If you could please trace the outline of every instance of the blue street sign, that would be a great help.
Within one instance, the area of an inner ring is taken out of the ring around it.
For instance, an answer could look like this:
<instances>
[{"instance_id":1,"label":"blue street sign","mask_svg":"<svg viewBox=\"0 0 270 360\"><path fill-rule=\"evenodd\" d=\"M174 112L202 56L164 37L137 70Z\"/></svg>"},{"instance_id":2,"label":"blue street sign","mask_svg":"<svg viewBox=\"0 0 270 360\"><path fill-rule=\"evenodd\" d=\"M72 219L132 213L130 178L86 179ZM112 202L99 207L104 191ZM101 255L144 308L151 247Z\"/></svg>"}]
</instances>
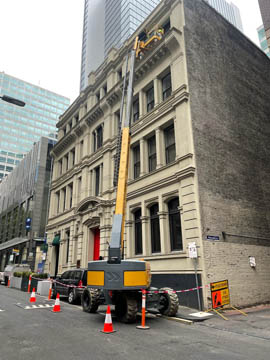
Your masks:
<instances>
[{"instance_id":1,"label":"blue street sign","mask_svg":"<svg viewBox=\"0 0 270 360\"><path fill-rule=\"evenodd\" d=\"M213 240L217 241L220 240L219 236L213 236L207 235L207 240Z\"/></svg>"},{"instance_id":2,"label":"blue street sign","mask_svg":"<svg viewBox=\"0 0 270 360\"><path fill-rule=\"evenodd\" d=\"M31 226L31 218L29 217L27 218L26 219L25 226L26 230L30 230Z\"/></svg>"}]
</instances>

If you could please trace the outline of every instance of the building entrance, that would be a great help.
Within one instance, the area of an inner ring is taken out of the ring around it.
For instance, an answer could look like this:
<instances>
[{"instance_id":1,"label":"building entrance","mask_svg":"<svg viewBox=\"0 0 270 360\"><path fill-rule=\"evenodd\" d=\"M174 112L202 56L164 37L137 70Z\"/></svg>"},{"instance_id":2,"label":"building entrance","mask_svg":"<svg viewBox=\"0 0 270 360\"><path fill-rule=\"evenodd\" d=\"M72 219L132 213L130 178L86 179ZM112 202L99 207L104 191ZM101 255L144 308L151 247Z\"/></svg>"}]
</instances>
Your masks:
<instances>
[{"instance_id":1,"label":"building entrance","mask_svg":"<svg viewBox=\"0 0 270 360\"><path fill-rule=\"evenodd\" d=\"M98 228L96 228L92 230L94 234L94 239L93 256L93 260L99 260L100 252L100 229Z\"/></svg>"}]
</instances>

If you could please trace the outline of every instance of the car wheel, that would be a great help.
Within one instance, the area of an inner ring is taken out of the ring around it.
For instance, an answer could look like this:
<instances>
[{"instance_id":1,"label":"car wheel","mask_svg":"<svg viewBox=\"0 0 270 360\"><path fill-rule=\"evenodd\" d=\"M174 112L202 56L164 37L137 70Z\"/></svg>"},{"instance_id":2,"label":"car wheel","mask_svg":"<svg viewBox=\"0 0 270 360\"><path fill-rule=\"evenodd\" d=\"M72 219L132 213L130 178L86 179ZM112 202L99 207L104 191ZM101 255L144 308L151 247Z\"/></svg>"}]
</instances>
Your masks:
<instances>
[{"instance_id":1,"label":"car wheel","mask_svg":"<svg viewBox=\"0 0 270 360\"><path fill-rule=\"evenodd\" d=\"M74 291L72 288L69 292L68 297L68 303L70 304L74 304L75 300L75 296Z\"/></svg>"}]
</instances>

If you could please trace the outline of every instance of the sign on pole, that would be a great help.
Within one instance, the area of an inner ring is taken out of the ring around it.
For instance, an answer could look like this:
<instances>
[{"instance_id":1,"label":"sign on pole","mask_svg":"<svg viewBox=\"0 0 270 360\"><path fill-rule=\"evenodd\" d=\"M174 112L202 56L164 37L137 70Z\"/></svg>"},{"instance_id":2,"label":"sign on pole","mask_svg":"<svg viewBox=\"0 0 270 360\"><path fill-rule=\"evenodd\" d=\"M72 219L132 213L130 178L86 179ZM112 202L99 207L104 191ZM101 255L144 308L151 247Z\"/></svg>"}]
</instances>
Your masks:
<instances>
[{"instance_id":1,"label":"sign on pole","mask_svg":"<svg viewBox=\"0 0 270 360\"><path fill-rule=\"evenodd\" d=\"M198 257L197 253L197 249L196 244L195 242L190 242L188 245L189 254L189 258L196 258Z\"/></svg>"}]
</instances>

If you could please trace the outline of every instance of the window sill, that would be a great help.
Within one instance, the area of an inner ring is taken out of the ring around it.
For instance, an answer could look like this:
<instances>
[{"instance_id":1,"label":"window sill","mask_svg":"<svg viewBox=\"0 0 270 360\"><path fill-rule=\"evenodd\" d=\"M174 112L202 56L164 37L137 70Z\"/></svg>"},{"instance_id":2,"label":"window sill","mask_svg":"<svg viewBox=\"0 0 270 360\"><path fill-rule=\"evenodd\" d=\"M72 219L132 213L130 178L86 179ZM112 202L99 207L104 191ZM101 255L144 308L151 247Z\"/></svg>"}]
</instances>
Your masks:
<instances>
[{"instance_id":1,"label":"window sill","mask_svg":"<svg viewBox=\"0 0 270 360\"><path fill-rule=\"evenodd\" d=\"M155 255L150 255L146 256L142 254L143 255L136 255L133 257L131 258L136 259L144 259L145 261L150 260L160 260L176 258L188 258L188 256L186 252L184 251L173 251L175 252L164 254L158 253Z\"/></svg>"}]
</instances>

